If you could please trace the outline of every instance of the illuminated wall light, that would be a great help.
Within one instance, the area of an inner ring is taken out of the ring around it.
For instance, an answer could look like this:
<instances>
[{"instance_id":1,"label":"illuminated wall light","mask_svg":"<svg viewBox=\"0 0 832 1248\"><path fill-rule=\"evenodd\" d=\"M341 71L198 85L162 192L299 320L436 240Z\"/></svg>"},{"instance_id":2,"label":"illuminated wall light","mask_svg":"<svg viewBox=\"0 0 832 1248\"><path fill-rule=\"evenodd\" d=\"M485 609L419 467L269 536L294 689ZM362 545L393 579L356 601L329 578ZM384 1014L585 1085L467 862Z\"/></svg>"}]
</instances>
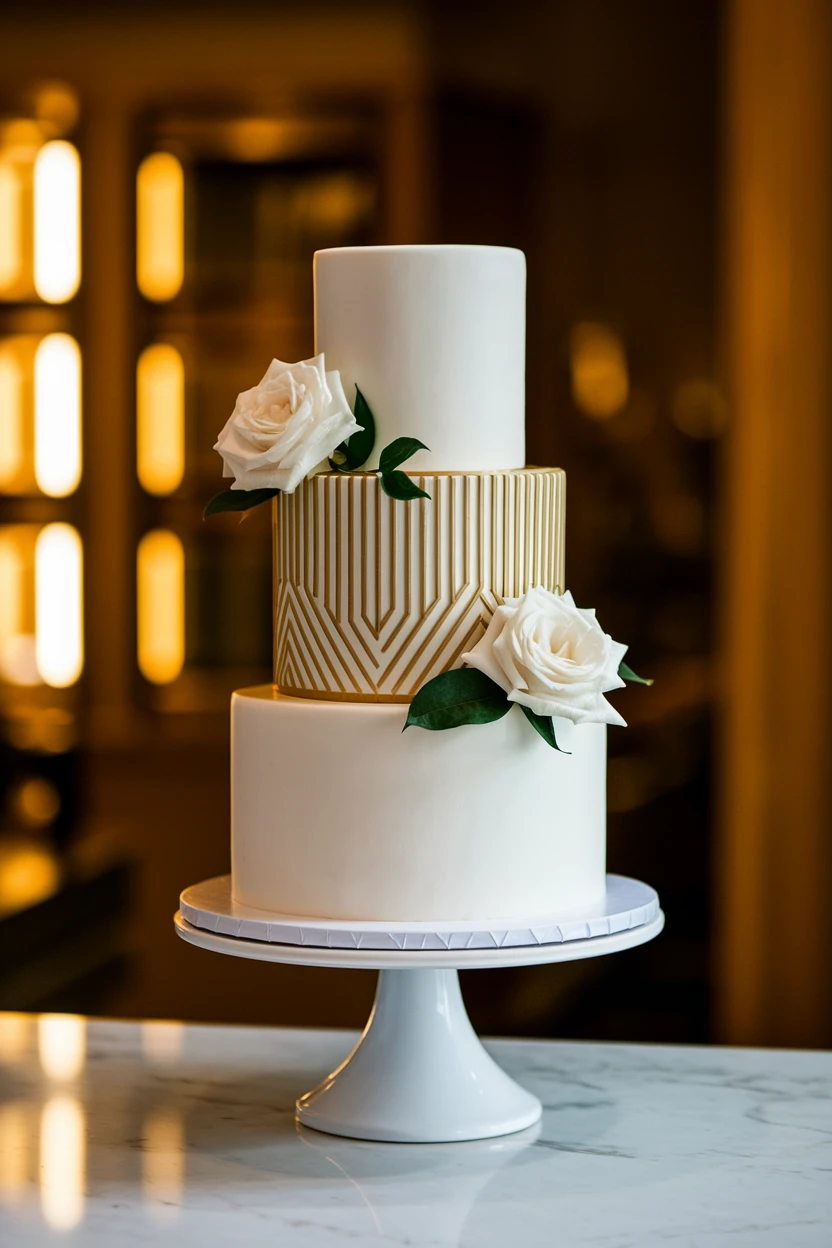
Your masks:
<instances>
[{"instance_id":1,"label":"illuminated wall light","mask_svg":"<svg viewBox=\"0 0 832 1248\"><path fill-rule=\"evenodd\" d=\"M170 153L158 152L147 157L140 165L137 176L137 279L140 291L150 300L161 302L172 299L180 290L184 275L184 175L180 162Z\"/></svg>"},{"instance_id":2,"label":"illuminated wall light","mask_svg":"<svg viewBox=\"0 0 832 1248\"><path fill-rule=\"evenodd\" d=\"M36 157L34 172L34 281L37 294L45 301L53 304L64 303L74 295L79 287L81 274L80 233L80 159L77 151L70 143L60 140L46 143Z\"/></svg>"},{"instance_id":3,"label":"illuminated wall light","mask_svg":"<svg viewBox=\"0 0 832 1248\"><path fill-rule=\"evenodd\" d=\"M166 530L155 530L142 537L137 553L138 661L141 672L153 684L168 684L181 673L185 657L185 558L182 543L174 533Z\"/></svg>"},{"instance_id":4,"label":"illuminated wall light","mask_svg":"<svg viewBox=\"0 0 832 1248\"><path fill-rule=\"evenodd\" d=\"M86 1024L84 1018L76 1015L47 1014L38 1017L38 1053L42 1069L47 1077L56 1081L70 1081L76 1079L83 1070L86 1056Z\"/></svg>"},{"instance_id":5,"label":"illuminated wall light","mask_svg":"<svg viewBox=\"0 0 832 1248\"><path fill-rule=\"evenodd\" d=\"M67 334L57 333L46 336L39 345L35 354L34 372L35 386L35 479L40 490L51 497L65 497L76 489L80 481L82 468L81 429L81 355L77 342Z\"/></svg>"},{"instance_id":6,"label":"illuminated wall light","mask_svg":"<svg viewBox=\"0 0 832 1248\"><path fill-rule=\"evenodd\" d=\"M0 159L0 294L12 290L19 280L23 265L22 217L22 186L20 173L17 167L10 161Z\"/></svg>"},{"instance_id":7,"label":"illuminated wall light","mask_svg":"<svg viewBox=\"0 0 832 1248\"><path fill-rule=\"evenodd\" d=\"M28 1184L29 1162L29 1135L26 1108L22 1103L8 1102L0 1107L0 1190L7 1201L15 1202L24 1195Z\"/></svg>"},{"instance_id":8,"label":"illuminated wall light","mask_svg":"<svg viewBox=\"0 0 832 1248\"><path fill-rule=\"evenodd\" d=\"M141 1036L142 1052L152 1065L169 1065L178 1060L182 1052L184 1041L184 1025L177 1022L146 1022L141 1025Z\"/></svg>"},{"instance_id":9,"label":"illuminated wall light","mask_svg":"<svg viewBox=\"0 0 832 1248\"><path fill-rule=\"evenodd\" d=\"M140 356L137 367L137 466L139 481L144 489L154 495L170 494L182 482L185 464L185 377L182 357L176 348L168 344L157 344L147 348Z\"/></svg>"},{"instance_id":10,"label":"illuminated wall light","mask_svg":"<svg viewBox=\"0 0 832 1248\"><path fill-rule=\"evenodd\" d=\"M180 1112L164 1107L147 1116L144 1125L142 1147L142 1182L144 1199L153 1215L166 1220L177 1216L181 1204L184 1185L184 1169L185 1157L183 1124Z\"/></svg>"},{"instance_id":11,"label":"illuminated wall light","mask_svg":"<svg viewBox=\"0 0 832 1248\"><path fill-rule=\"evenodd\" d=\"M85 1153L85 1118L80 1104L75 1098L68 1096L57 1096L46 1102L41 1115L40 1161L41 1207L47 1224L55 1230L64 1231L70 1230L79 1224L83 1217L86 1158Z\"/></svg>"},{"instance_id":12,"label":"illuminated wall light","mask_svg":"<svg viewBox=\"0 0 832 1248\"><path fill-rule=\"evenodd\" d=\"M6 490L13 486L24 464L23 421L23 372L18 358L10 347L0 347L0 490ZM2 204L0 204L0 222L2 222Z\"/></svg>"},{"instance_id":13,"label":"illuminated wall light","mask_svg":"<svg viewBox=\"0 0 832 1248\"><path fill-rule=\"evenodd\" d=\"M54 688L66 688L77 681L83 668L83 553L81 539L73 527L64 523L52 523L40 531L35 548L35 584L36 658L39 673L45 682Z\"/></svg>"},{"instance_id":14,"label":"illuminated wall light","mask_svg":"<svg viewBox=\"0 0 832 1248\"><path fill-rule=\"evenodd\" d=\"M611 328L602 324L587 322L576 325L570 336L571 382L573 402L587 417L605 422L626 406L629 393L629 380L625 350L620 338Z\"/></svg>"}]
</instances>

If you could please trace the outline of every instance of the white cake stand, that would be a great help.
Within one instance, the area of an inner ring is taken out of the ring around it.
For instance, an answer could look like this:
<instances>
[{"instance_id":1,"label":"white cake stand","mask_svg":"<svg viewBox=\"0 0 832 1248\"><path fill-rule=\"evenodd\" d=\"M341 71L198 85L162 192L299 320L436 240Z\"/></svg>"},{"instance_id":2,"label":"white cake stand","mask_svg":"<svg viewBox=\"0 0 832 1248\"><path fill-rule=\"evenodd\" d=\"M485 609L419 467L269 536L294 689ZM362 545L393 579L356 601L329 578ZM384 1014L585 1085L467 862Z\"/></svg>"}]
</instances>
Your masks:
<instances>
[{"instance_id":1,"label":"white cake stand","mask_svg":"<svg viewBox=\"0 0 832 1248\"><path fill-rule=\"evenodd\" d=\"M296 1102L297 1117L304 1125L331 1134L375 1141L411 1143L461 1141L499 1136L523 1130L539 1120L541 1102L507 1076L483 1048L467 1016L460 990L457 969L553 963L604 955L644 944L661 932L665 921L654 890L637 881L609 875L606 903L558 922L555 915L500 922L430 924L348 923L294 916L276 916L237 905L230 896L230 878L226 876L184 890L174 922L178 935L191 944L220 953L264 961L314 966L379 969L374 1006L362 1037L346 1060L320 1084Z\"/></svg>"}]
</instances>

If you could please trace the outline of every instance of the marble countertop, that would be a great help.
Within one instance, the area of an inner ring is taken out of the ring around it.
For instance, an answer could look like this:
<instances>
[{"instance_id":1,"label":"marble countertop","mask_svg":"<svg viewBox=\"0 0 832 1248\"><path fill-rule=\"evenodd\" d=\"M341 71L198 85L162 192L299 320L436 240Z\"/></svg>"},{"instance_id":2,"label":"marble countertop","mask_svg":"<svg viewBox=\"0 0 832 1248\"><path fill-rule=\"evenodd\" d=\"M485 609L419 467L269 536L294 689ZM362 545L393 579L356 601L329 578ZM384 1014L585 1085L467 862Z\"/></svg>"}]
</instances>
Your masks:
<instances>
[{"instance_id":1,"label":"marble countertop","mask_svg":"<svg viewBox=\"0 0 832 1248\"><path fill-rule=\"evenodd\" d=\"M380 1245L551 1248L639 1248L657 1244L688 1248L827 1248L832 1242L832 1054L499 1040L488 1047L512 1075L543 1099L543 1123L519 1135L470 1144L401 1146L351 1142L297 1127L292 1102L346 1056L355 1037L343 1032L95 1022L62 1016L0 1015L0 1244L13 1248L53 1245L244 1246Z\"/></svg>"}]
</instances>

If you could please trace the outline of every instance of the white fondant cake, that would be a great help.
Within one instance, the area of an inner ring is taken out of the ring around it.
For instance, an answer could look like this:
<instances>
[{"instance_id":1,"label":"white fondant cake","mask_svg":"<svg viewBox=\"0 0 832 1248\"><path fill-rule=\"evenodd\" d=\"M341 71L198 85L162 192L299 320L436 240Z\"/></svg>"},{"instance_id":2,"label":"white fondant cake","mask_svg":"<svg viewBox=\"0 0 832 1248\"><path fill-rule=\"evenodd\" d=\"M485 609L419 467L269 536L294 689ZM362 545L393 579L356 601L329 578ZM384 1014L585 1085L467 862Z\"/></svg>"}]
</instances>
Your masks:
<instances>
[{"instance_id":1,"label":"white fondant cake","mask_svg":"<svg viewBox=\"0 0 832 1248\"><path fill-rule=\"evenodd\" d=\"M348 397L356 384L374 413L377 435L369 469L393 438L418 438L428 446L405 465L412 481L432 496L402 501L386 496L377 475L344 472L315 475L275 501L275 685L238 692L232 703L232 893L237 902L271 912L356 920L444 921L577 911L605 894L605 725L554 720L561 753L536 734L518 706L496 721L431 732L415 725L402 733L410 701L426 680L460 666L463 654L480 641L497 605L534 587L563 591L564 477L558 469L524 470L524 405L525 261L520 251L480 247L380 247L318 252L315 263L316 350L325 354L326 369L338 369Z\"/></svg>"},{"instance_id":2,"label":"white fondant cake","mask_svg":"<svg viewBox=\"0 0 832 1248\"><path fill-rule=\"evenodd\" d=\"M377 447L367 466L376 467L380 450L398 436L417 437L430 449L413 458L413 471L509 470L525 465L525 256L516 249L476 246L340 247L315 253L315 351L325 353L328 368L338 369L348 393L357 384L373 410L378 430Z\"/></svg>"},{"instance_id":3,"label":"white fondant cake","mask_svg":"<svg viewBox=\"0 0 832 1248\"><path fill-rule=\"evenodd\" d=\"M605 791L606 727L601 724L558 724L564 754L548 748L517 712L489 725L467 726L448 732L402 731L405 707L390 704L334 703L287 697L268 686L236 692L232 704L233 896L248 905L280 913L345 919L436 920L497 918L513 914L570 914L601 900L605 890Z\"/></svg>"}]
</instances>

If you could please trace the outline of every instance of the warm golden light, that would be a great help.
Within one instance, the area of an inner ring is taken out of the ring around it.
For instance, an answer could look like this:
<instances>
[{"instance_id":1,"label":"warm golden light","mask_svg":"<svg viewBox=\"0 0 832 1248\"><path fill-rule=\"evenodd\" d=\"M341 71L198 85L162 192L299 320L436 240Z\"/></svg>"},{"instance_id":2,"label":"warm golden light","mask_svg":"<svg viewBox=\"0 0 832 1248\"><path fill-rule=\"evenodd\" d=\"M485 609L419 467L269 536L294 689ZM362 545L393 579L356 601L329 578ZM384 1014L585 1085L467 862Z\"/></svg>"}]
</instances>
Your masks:
<instances>
[{"instance_id":1,"label":"warm golden light","mask_svg":"<svg viewBox=\"0 0 832 1248\"><path fill-rule=\"evenodd\" d=\"M586 322L575 326L570 337L571 371L571 386L574 404L588 417L600 421L608 420L626 405L629 393L629 381L625 350L620 338L610 327L598 323Z\"/></svg>"},{"instance_id":2,"label":"warm golden light","mask_svg":"<svg viewBox=\"0 0 832 1248\"><path fill-rule=\"evenodd\" d=\"M23 778L10 789L9 804L17 821L25 827L34 830L45 828L55 821L62 807L58 787L52 781L40 776L29 776Z\"/></svg>"},{"instance_id":3,"label":"warm golden light","mask_svg":"<svg viewBox=\"0 0 832 1248\"><path fill-rule=\"evenodd\" d=\"M42 130L52 136L64 134L73 128L78 122L80 110L79 100L76 91L64 81L46 81L39 85L34 94L34 111Z\"/></svg>"},{"instance_id":4,"label":"warm golden light","mask_svg":"<svg viewBox=\"0 0 832 1248\"><path fill-rule=\"evenodd\" d=\"M141 1025L141 1038L143 1055L154 1065L167 1065L176 1061L181 1055L184 1042L184 1025L178 1022L146 1022Z\"/></svg>"},{"instance_id":5,"label":"warm golden light","mask_svg":"<svg viewBox=\"0 0 832 1248\"><path fill-rule=\"evenodd\" d=\"M140 165L137 176L137 281L142 294L151 301L162 302L172 299L181 288L184 275L184 178L181 163L171 153L157 152L147 157Z\"/></svg>"},{"instance_id":6,"label":"warm golden light","mask_svg":"<svg viewBox=\"0 0 832 1248\"><path fill-rule=\"evenodd\" d=\"M28 1015L20 1013L0 1013L0 1062L9 1063L21 1060L28 1052L30 1043L31 1027L31 1020Z\"/></svg>"},{"instance_id":7,"label":"warm golden light","mask_svg":"<svg viewBox=\"0 0 832 1248\"><path fill-rule=\"evenodd\" d=\"M144 536L139 545L137 555L138 661L140 669L147 680L156 684L166 684L176 679L183 667L185 655L185 561L182 543L174 533L166 530L154 530Z\"/></svg>"},{"instance_id":8,"label":"warm golden light","mask_svg":"<svg viewBox=\"0 0 832 1248\"><path fill-rule=\"evenodd\" d=\"M24 1194L28 1182L29 1162L29 1137L26 1105L10 1101L0 1107L0 1190L6 1200L15 1200Z\"/></svg>"},{"instance_id":9,"label":"warm golden light","mask_svg":"<svg viewBox=\"0 0 832 1248\"><path fill-rule=\"evenodd\" d=\"M64 523L55 523L46 526L39 534L35 549L36 656L38 670L45 683L57 688L68 687L77 681L83 668L83 551L80 537L73 527Z\"/></svg>"},{"instance_id":10,"label":"warm golden light","mask_svg":"<svg viewBox=\"0 0 832 1248\"><path fill-rule=\"evenodd\" d=\"M81 355L77 342L68 334L59 333L46 336L39 345L35 354L34 374L35 390L35 475L38 487L50 497L65 497L77 489L81 476Z\"/></svg>"},{"instance_id":11,"label":"warm golden light","mask_svg":"<svg viewBox=\"0 0 832 1248\"><path fill-rule=\"evenodd\" d=\"M140 482L144 489L154 495L170 494L182 481L185 464L185 377L182 357L176 348L168 344L157 344L147 348L140 356L137 368L137 469Z\"/></svg>"},{"instance_id":12,"label":"warm golden light","mask_svg":"<svg viewBox=\"0 0 832 1248\"><path fill-rule=\"evenodd\" d=\"M60 870L57 858L50 846L33 844L27 840L20 842L4 838L0 845L0 916L7 915L38 904L55 893L60 882Z\"/></svg>"},{"instance_id":13,"label":"warm golden light","mask_svg":"<svg viewBox=\"0 0 832 1248\"><path fill-rule=\"evenodd\" d=\"M47 1077L56 1081L70 1081L78 1077L83 1069L86 1055L86 1024L83 1017L74 1015L46 1014L38 1017L38 1051L42 1069Z\"/></svg>"},{"instance_id":14,"label":"warm golden light","mask_svg":"<svg viewBox=\"0 0 832 1248\"><path fill-rule=\"evenodd\" d=\"M22 183L20 171L12 161L0 159L0 294L4 294L15 287L20 277L23 265L22 208Z\"/></svg>"},{"instance_id":15,"label":"warm golden light","mask_svg":"<svg viewBox=\"0 0 832 1248\"><path fill-rule=\"evenodd\" d=\"M20 663L20 641L24 628L24 553L16 526L0 532L0 675L13 683L22 684L39 683L36 671L32 683L29 667Z\"/></svg>"},{"instance_id":16,"label":"warm golden light","mask_svg":"<svg viewBox=\"0 0 832 1248\"><path fill-rule=\"evenodd\" d=\"M674 393L671 405L671 419L679 431L694 439L705 439L718 437L724 430L727 424L727 406L724 396L715 384L703 378L694 378L679 385Z\"/></svg>"},{"instance_id":17,"label":"warm golden light","mask_svg":"<svg viewBox=\"0 0 832 1248\"><path fill-rule=\"evenodd\" d=\"M41 1207L47 1224L55 1230L66 1231L78 1225L83 1218L85 1175L85 1122L82 1107L74 1097L57 1096L47 1102L41 1116L40 1161Z\"/></svg>"},{"instance_id":18,"label":"warm golden light","mask_svg":"<svg viewBox=\"0 0 832 1248\"><path fill-rule=\"evenodd\" d=\"M23 373L20 362L10 345L0 346L0 490L8 490L13 487L21 471L24 462ZM2 204L0 204L0 221L2 221Z\"/></svg>"},{"instance_id":19,"label":"warm golden light","mask_svg":"<svg viewBox=\"0 0 832 1248\"><path fill-rule=\"evenodd\" d=\"M45 144L36 157L34 172L34 280L36 292L44 301L55 304L67 302L76 292L80 283L81 268L80 245L80 159L77 151L70 143L60 140Z\"/></svg>"},{"instance_id":20,"label":"warm golden light","mask_svg":"<svg viewBox=\"0 0 832 1248\"><path fill-rule=\"evenodd\" d=\"M184 1146L184 1133L181 1114L173 1108L161 1108L149 1115L144 1124L142 1147L142 1174L143 1196L152 1214L163 1219L170 1219L178 1214L184 1186L185 1151Z\"/></svg>"}]
</instances>

